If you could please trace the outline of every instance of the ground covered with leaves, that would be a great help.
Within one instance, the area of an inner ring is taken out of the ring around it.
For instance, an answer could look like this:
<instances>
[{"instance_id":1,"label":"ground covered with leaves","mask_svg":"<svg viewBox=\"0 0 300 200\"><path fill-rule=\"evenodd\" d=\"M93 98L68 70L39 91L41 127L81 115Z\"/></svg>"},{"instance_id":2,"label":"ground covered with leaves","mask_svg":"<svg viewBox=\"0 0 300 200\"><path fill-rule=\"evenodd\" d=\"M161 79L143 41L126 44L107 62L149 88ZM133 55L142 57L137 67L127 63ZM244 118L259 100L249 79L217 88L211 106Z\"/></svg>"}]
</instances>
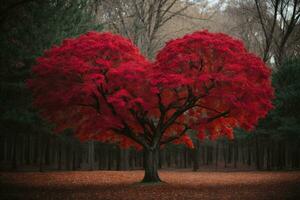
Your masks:
<instances>
[{"instance_id":1,"label":"ground covered with leaves","mask_svg":"<svg viewBox=\"0 0 300 200\"><path fill-rule=\"evenodd\" d=\"M139 183L143 176L143 171L128 171L124 172L116 171L98 171L82 172L77 171L75 172L48 172L40 173L36 172L18 173L0 173L0 199L102 199L109 200L150 199L199 199L203 200L210 199L252 199L288 199L292 200L300 199L300 172L201 172L179 171L160 171L160 176L166 183L158 184L143 184Z\"/></svg>"}]
</instances>

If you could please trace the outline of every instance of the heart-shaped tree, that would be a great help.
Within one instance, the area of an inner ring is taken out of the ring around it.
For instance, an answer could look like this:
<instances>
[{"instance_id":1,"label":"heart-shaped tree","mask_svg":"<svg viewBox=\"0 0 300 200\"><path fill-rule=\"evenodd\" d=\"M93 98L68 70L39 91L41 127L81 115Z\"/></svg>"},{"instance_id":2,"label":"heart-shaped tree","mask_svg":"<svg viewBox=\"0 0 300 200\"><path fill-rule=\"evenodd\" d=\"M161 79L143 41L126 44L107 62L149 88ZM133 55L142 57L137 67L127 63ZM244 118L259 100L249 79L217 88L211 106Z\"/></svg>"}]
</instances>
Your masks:
<instances>
[{"instance_id":1,"label":"heart-shaped tree","mask_svg":"<svg viewBox=\"0 0 300 200\"><path fill-rule=\"evenodd\" d=\"M144 150L144 165L145 171L144 182L156 182L160 181L158 174L158 153L161 146L168 143L185 143L192 148L193 144L188 134L196 133L200 139L208 136L212 139L225 134L228 138L233 138L233 128L238 127L248 130L252 129L260 118L265 116L272 107L273 90L270 81L270 71L259 57L247 52L241 41L232 38L224 34L201 31L170 41L158 54L155 62L151 63L140 54L138 49L128 40L120 36L109 33L103 33L91 32L74 39L66 39L60 46L56 46L45 52L44 56L37 59L37 65L32 69L33 75L32 79L28 80L28 86L33 91L34 105L39 109L42 116L57 125L55 130L59 132L67 128L72 128L77 136L82 140L94 139L104 142L115 142L124 147L133 146Z\"/></svg>"}]
</instances>

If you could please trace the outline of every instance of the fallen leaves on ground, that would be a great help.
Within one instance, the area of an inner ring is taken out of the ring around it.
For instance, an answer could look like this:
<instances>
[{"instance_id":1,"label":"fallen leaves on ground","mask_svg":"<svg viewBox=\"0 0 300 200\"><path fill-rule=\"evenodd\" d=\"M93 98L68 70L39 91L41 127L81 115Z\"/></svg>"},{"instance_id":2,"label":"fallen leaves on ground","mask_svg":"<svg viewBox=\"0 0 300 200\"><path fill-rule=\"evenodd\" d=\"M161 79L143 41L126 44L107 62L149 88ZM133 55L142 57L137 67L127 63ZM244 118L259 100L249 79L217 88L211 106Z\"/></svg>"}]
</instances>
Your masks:
<instances>
[{"instance_id":1,"label":"fallen leaves on ground","mask_svg":"<svg viewBox=\"0 0 300 200\"><path fill-rule=\"evenodd\" d=\"M0 199L92 199L115 200L128 200L133 199L138 200L143 199L147 200L158 199L164 200L177 199L198 199L205 200L226 199L230 200L237 199L255 200L264 199L288 199L292 200L300 199L300 172L200 172L178 171L160 171L160 177L166 183L158 184L142 184L138 183L143 177L143 171L76 171L74 172L49 172L41 173L37 172L23 173L0 173L0 181L1 185L0 190Z\"/></svg>"}]
</instances>

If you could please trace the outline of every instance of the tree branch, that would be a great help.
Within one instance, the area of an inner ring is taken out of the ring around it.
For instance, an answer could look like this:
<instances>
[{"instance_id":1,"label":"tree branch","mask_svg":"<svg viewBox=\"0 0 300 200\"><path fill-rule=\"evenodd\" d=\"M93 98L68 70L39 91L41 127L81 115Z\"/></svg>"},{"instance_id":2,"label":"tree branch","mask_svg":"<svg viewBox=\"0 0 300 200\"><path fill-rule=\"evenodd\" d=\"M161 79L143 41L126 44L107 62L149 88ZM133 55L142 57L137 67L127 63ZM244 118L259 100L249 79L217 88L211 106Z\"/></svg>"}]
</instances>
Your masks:
<instances>
[{"instance_id":1,"label":"tree branch","mask_svg":"<svg viewBox=\"0 0 300 200\"><path fill-rule=\"evenodd\" d=\"M172 136L165 140L160 142L160 145L166 144L171 142L182 137L187 131L189 129L187 125L186 124L184 130L179 133L178 135Z\"/></svg>"}]
</instances>

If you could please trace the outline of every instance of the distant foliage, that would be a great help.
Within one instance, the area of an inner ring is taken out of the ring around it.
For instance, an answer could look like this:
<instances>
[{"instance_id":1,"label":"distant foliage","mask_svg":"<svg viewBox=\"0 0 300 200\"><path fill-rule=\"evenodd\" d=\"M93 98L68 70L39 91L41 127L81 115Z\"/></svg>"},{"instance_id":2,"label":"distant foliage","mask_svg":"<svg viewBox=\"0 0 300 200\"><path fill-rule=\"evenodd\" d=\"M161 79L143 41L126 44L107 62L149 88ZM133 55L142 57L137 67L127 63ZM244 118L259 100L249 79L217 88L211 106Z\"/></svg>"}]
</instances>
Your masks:
<instances>
[{"instance_id":1,"label":"distant foliage","mask_svg":"<svg viewBox=\"0 0 300 200\"><path fill-rule=\"evenodd\" d=\"M275 107L276 107L265 120L262 120L258 128L258 130L262 131L266 134L278 137L279 136L284 137L299 138L300 136L300 98L300 58L296 58L288 60L273 73L273 84L275 88L275 95L276 97L274 101Z\"/></svg>"},{"instance_id":2,"label":"distant foliage","mask_svg":"<svg viewBox=\"0 0 300 200\"><path fill-rule=\"evenodd\" d=\"M7 16L1 18L0 27L1 27L0 38L0 99L1 105L0 122L2 133L16 133L20 132L24 134L25 129L28 133L50 131L46 127L47 125L40 120L32 109L30 95L24 84L26 79L30 76L30 70L35 61L36 57L42 55L44 50L55 44L60 43L64 38L77 36L87 31L96 30L101 30L101 25L94 23L94 15L89 11L88 0L76 0L72 1L56 0L45 0L41 1L23 1L15 5L14 1L5 1L1 4L1 8Z\"/></svg>"},{"instance_id":3,"label":"distant foliage","mask_svg":"<svg viewBox=\"0 0 300 200\"><path fill-rule=\"evenodd\" d=\"M276 94L276 100L275 102L277 106L277 110L281 115L286 117L291 116L293 116L299 118L300 116L300 80L300 58L294 58L296 59L291 59L286 61L281 67L279 67L278 71L274 72L273 78L273 82L276 89L275 88Z\"/></svg>"},{"instance_id":4,"label":"distant foliage","mask_svg":"<svg viewBox=\"0 0 300 200\"><path fill-rule=\"evenodd\" d=\"M192 148L193 144L188 133L189 130L197 130L199 139L209 137L213 139L223 135L233 139L233 128L238 127L248 130L252 130L260 118L265 117L267 113L272 107L273 91L270 80L270 71L260 58L252 54L248 53L241 42L223 34L218 34L201 31L170 41L158 54L155 63L149 62L130 41L120 36L109 33L90 32L77 38L64 40L61 45L53 47L37 60L37 64L32 70L34 77L27 82L33 93L35 106L40 110L42 116L57 125L55 130L59 132L67 128L72 128L80 139L94 139L107 142L116 142L124 147L132 146L148 148L152 146L156 147L170 142L177 143L184 143Z\"/></svg>"}]
</instances>

